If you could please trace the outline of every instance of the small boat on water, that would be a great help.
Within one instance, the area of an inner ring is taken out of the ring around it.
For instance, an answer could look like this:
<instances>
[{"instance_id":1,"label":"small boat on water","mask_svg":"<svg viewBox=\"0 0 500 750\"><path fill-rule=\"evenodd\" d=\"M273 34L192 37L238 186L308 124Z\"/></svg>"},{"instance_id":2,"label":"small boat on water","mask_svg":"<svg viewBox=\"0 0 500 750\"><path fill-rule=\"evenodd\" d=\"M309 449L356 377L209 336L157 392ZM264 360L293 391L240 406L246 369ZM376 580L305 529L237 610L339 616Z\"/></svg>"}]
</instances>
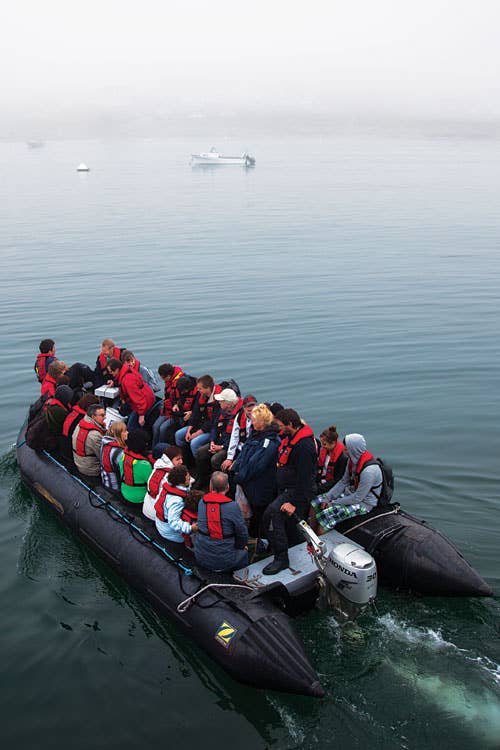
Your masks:
<instances>
[{"instance_id":1,"label":"small boat on water","mask_svg":"<svg viewBox=\"0 0 500 750\"><path fill-rule=\"evenodd\" d=\"M239 156L225 156L220 154L213 146L209 152L194 154L191 155L191 166L222 165L235 165L247 167L255 166L255 158L252 157L246 152Z\"/></svg>"},{"instance_id":2,"label":"small boat on water","mask_svg":"<svg viewBox=\"0 0 500 750\"><path fill-rule=\"evenodd\" d=\"M27 141L27 144L28 148L33 149L42 148L44 145L44 141L39 141L33 140L31 141Z\"/></svg>"},{"instance_id":3,"label":"small boat on water","mask_svg":"<svg viewBox=\"0 0 500 750\"><path fill-rule=\"evenodd\" d=\"M90 168L84 163L80 163L77 168L77 172L89 172L90 170Z\"/></svg>"}]
</instances>

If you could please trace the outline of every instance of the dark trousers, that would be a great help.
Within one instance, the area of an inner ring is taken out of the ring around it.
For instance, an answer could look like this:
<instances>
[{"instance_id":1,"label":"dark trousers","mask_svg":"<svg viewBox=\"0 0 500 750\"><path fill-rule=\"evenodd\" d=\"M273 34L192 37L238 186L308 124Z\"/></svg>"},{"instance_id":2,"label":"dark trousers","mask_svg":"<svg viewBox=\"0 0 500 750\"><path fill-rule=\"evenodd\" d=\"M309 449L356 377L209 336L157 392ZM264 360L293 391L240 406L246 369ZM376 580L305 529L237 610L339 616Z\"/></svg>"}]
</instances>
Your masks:
<instances>
[{"instance_id":1,"label":"dark trousers","mask_svg":"<svg viewBox=\"0 0 500 750\"><path fill-rule=\"evenodd\" d=\"M208 443L199 449L196 455L195 462L195 468L196 480L193 486L194 489L203 489L208 487L212 472L220 470L221 465L227 456L227 450L218 451L217 453L210 453Z\"/></svg>"},{"instance_id":2,"label":"dark trousers","mask_svg":"<svg viewBox=\"0 0 500 750\"><path fill-rule=\"evenodd\" d=\"M269 540L272 546L275 556L286 554L289 548L303 541L303 537L301 533L297 528L297 520L280 510L282 504L286 502L292 502L296 507L296 514L301 520L305 520L309 514L310 503L306 503L298 505L293 501L293 497L288 490L284 490L278 496L266 509L263 516L262 523L266 536Z\"/></svg>"}]
</instances>

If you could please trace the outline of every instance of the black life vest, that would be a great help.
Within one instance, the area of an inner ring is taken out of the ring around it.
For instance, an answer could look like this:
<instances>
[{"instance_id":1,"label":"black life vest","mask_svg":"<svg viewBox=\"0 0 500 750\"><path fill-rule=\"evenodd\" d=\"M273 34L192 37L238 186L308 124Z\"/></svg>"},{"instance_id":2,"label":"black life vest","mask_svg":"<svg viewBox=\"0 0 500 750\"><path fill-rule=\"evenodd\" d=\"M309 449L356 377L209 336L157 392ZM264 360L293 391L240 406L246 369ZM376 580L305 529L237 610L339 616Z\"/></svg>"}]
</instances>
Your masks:
<instances>
[{"instance_id":1,"label":"black life vest","mask_svg":"<svg viewBox=\"0 0 500 750\"><path fill-rule=\"evenodd\" d=\"M230 436L232 432L235 421L242 406L242 399L239 400L230 414L225 413L221 411L217 420L215 438L214 442L218 445L224 434L224 433ZM246 414L245 416L245 425L246 423Z\"/></svg>"},{"instance_id":2,"label":"black life vest","mask_svg":"<svg viewBox=\"0 0 500 750\"><path fill-rule=\"evenodd\" d=\"M148 481L148 493L153 499L157 498L161 483L165 476L171 470L171 466L170 468L155 468Z\"/></svg>"},{"instance_id":3,"label":"black life vest","mask_svg":"<svg viewBox=\"0 0 500 750\"><path fill-rule=\"evenodd\" d=\"M65 437L70 437L79 421L85 416L86 412L82 408L75 404L63 423L62 434Z\"/></svg>"},{"instance_id":4,"label":"black life vest","mask_svg":"<svg viewBox=\"0 0 500 750\"><path fill-rule=\"evenodd\" d=\"M334 477L335 467L336 462L344 452L345 448L342 442L338 441L337 442L333 449L329 451L324 447L321 448L319 452L318 462L318 466L320 478L328 482L332 481ZM330 456L326 471L324 468L328 455Z\"/></svg>"},{"instance_id":5,"label":"black life vest","mask_svg":"<svg viewBox=\"0 0 500 750\"><path fill-rule=\"evenodd\" d=\"M127 448L125 448L123 454L123 483L131 487L147 487L147 481L136 483L134 477L134 462L138 460L143 461L148 461L148 457L133 452Z\"/></svg>"},{"instance_id":6,"label":"black life vest","mask_svg":"<svg viewBox=\"0 0 500 750\"><path fill-rule=\"evenodd\" d=\"M287 463L294 447L301 440L310 437L314 437L314 433L308 425L303 425L295 434L291 439L287 434L282 440L278 452L278 459L277 466L280 467L286 466Z\"/></svg>"},{"instance_id":7,"label":"black life vest","mask_svg":"<svg viewBox=\"0 0 500 750\"><path fill-rule=\"evenodd\" d=\"M220 540L234 536L234 534L224 535L222 528L221 515L221 505L225 503L232 502L232 499L220 493L210 492L203 497L203 501L206 506L206 516L208 533L201 531L202 534L216 540Z\"/></svg>"},{"instance_id":8,"label":"black life vest","mask_svg":"<svg viewBox=\"0 0 500 750\"><path fill-rule=\"evenodd\" d=\"M220 385L215 384L213 391L210 397L208 397L203 394L199 393L198 401L198 405L200 410L200 415L202 420L212 420L214 414L214 410L218 403L215 399L209 402L209 398L213 398L215 395L220 393L222 389Z\"/></svg>"},{"instance_id":9,"label":"black life vest","mask_svg":"<svg viewBox=\"0 0 500 750\"><path fill-rule=\"evenodd\" d=\"M73 449L76 454L81 457L85 457L94 454L88 454L86 451L86 443L88 436L91 431L96 431L104 435L105 429L93 422L88 422L84 417L79 424L79 432L76 441L76 447Z\"/></svg>"},{"instance_id":10,"label":"black life vest","mask_svg":"<svg viewBox=\"0 0 500 750\"><path fill-rule=\"evenodd\" d=\"M161 521L166 523L166 519L164 513L164 504L167 494L175 495L184 498L187 496L188 492L179 488L180 487L172 486L166 482L165 482L162 487L160 494L154 506L157 518Z\"/></svg>"},{"instance_id":11,"label":"black life vest","mask_svg":"<svg viewBox=\"0 0 500 750\"><path fill-rule=\"evenodd\" d=\"M117 441L113 440L108 442L103 446L101 460L103 470L108 474L113 474L115 470L111 460L111 452L114 448L118 448L122 449L122 447Z\"/></svg>"}]
</instances>

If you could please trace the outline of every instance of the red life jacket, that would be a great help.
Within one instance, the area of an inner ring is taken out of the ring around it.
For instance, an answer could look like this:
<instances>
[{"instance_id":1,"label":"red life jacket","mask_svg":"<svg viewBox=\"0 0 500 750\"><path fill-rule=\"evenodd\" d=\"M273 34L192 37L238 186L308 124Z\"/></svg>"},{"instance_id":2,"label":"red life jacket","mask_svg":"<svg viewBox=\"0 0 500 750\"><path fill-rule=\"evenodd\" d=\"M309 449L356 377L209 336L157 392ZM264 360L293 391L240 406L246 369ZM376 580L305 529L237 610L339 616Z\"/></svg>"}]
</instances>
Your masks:
<instances>
[{"instance_id":1,"label":"red life jacket","mask_svg":"<svg viewBox=\"0 0 500 750\"><path fill-rule=\"evenodd\" d=\"M54 356L47 353L39 353L37 356L35 366L34 368L38 379L40 383L42 383L47 374L47 359L49 358L53 360L56 358Z\"/></svg>"},{"instance_id":2,"label":"red life jacket","mask_svg":"<svg viewBox=\"0 0 500 750\"><path fill-rule=\"evenodd\" d=\"M197 521L198 516L197 512L189 510L186 508L184 508L181 514L181 520L190 523L191 525ZM186 546L190 548L193 546L190 534L183 534L184 542Z\"/></svg>"},{"instance_id":3,"label":"red life jacket","mask_svg":"<svg viewBox=\"0 0 500 750\"><path fill-rule=\"evenodd\" d=\"M54 396L56 387L56 380L51 376L47 374L44 379L41 385L41 393L42 395L46 394L51 397Z\"/></svg>"},{"instance_id":4,"label":"red life jacket","mask_svg":"<svg viewBox=\"0 0 500 750\"><path fill-rule=\"evenodd\" d=\"M215 399L209 402L209 398L213 398L215 395L220 393L222 389L220 385L215 384L213 391L210 397L208 397L200 393L199 394L198 403L200 410L200 415L203 420L212 420L215 408L218 402Z\"/></svg>"},{"instance_id":5,"label":"red life jacket","mask_svg":"<svg viewBox=\"0 0 500 750\"><path fill-rule=\"evenodd\" d=\"M138 483L134 482L134 476L133 465L135 460L148 461L148 457L133 452L126 448L123 454L124 458L123 465L123 481L127 486L134 487L147 487L147 481Z\"/></svg>"},{"instance_id":6,"label":"red life jacket","mask_svg":"<svg viewBox=\"0 0 500 750\"><path fill-rule=\"evenodd\" d=\"M290 440L290 436L286 435L282 440L278 452L278 460L277 464L279 468L286 465L292 452L294 446L302 439L310 437L314 437L314 433L308 425L303 425Z\"/></svg>"},{"instance_id":7,"label":"red life jacket","mask_svg":"<svg viewBox=\"0 0 500 750\"><path fill-rule=\"evenodd\" d=\"M100 368L104 371L107 365L108 360L112 358L120 360L120 356L121 352L120 348L114 346L112 356L110 357L107 356L101 351L98 358Z\"/></svg>"},{"instance_id":8,"label":"red life jacket","mask_svg":"<svg viewBox=\"0 0 500 750\"><path fill-rule=\"evenodd\" d=\"M118 384L120 388L120 400L127 402L135 411L138 404L133 402L140 397L145 399L145 411L151 408L155 401L154 393L144 380L138 371L138 368L134 366L133 368L128 364L123 364L120 370L118 378ZM132 377L129 381L129 385L124 385L124 381L127 375Z\"/></svg>"},{"instance_id":9,"label":"red life jacket","mask_svg":"<svg viewBox=\"0 0 500 750\"><path fill-rule=\"evenodd\" d=\"M351 483L356 491L358 487L361 473L365 467L368 463L375 460L373 454L365 450L360 457L356 466L356 470L353 476L353 467L352 460L349 460L349 473L351 477Z\"/></svg>"},{"instance_id":10,"label":"red life jacket","mask_svg":"<svg viewBox=\"0 0 500 750\"><path fill-rule=\"evenodd\" d=\"M151 475L148 481L148 493L153 499L157 498L161 483L166 474L168 474L171 468L156 468Z\"/></svg>"},{"instance_id":11,"label":"red life jacket","mask_svg":"<svg viewBox=\"0 0 500 750\"><path fill-rule=\"evenodd\" d=\"M221 513L221 504L232 502L232 499L220 493L210 492L203 497L203 501L206 506L206 516L208 532L208 536L212 539L221 540L225 538L222 530ZM233 536L232 534L228 536Z\"/></svg>"},{"instance_id":12,"label":"red life jacket","mask_svg":"<svg viewBox=\"0 0 500 750\"><path fill-rule=\"evenodd\" d=\"M338 441L334 447L330 452L324 447L320 449L318 461L319 476L327 482L332 481L334 477L335 465L337 461L344 452L345 448L342 442ZM324 468L328 454L330 456L328 465L325 472Z\"/></svg>"},{"instance_id":13,"label":"red life jacket","mask_svg":"<svg viewBox=\"0 0 500 750\"><path fill-rule=\"evenodd\" d=\"M170 417L174 401L177 380L185 374L181 367L174 366L174 373L165 381L164 392L163 415Z\"/></svg>"},{"instance_id":14,"label":"red life jacket","mask_svg":"<svg viewBox=\"0 0 500 750\"><path fill-rule=\"evenodd\" d=\"M105 472L109 474L114 473L114 469L113 465L111 461L111 452L113 448L123 448L117 441L113 440L106 443L103 447L101 459L102 467Z\"/></svg>"},{"instance_id":15,"label":"red life jacket","mask_svg":"<svg viewBox=\"0 0 500 750\"><path fill-rule=\"evenodd\" d=\"M62 434L65 437L70 437L70 436L76 427L77 423L85 416L86 412L82 408L75 404L63 423Z\"/></svg>"},{"instance_id":16,"label":"red life jacket","mask_svg":"<svg viewBox=\"0 0 500 750\"><path fill-rule=\"evenodd\" d=\"M167 522L164 513L164 504L167 494L175 495L184 498L187 496L188 492L179 488L179 487L172 486L166 482L165 482L160 493L160 495L156 502L154 506L157 518L163 522Z\"/></svg>"},{"instance_id":17,"label":"red life jacket","mask_svg":"<svg viewBox=\"0 0 500 750\"><path fill-rule=\"evenodd\" d=\"M176 385L172 397L173 404L178 404L180 412L192 411L194 401L196 397L197 391L196 385L192 390L181 394Z\"/></svg>"},{"instance_id":18,"label":"red life jacket","mask_svg":"<svg viewBox=\"0 0 500 750\"><path fill-rule=\"evenodd\" d=\"M76 441L76 446L74 450L78 456L85 457L93 454L87 454L86 449L86 441L88 436L91 431L96 431L103 435L105 431L105 428L100 426L93 422L89 422L84 417L79 424L79 432Z\"/></svg>"}]
</instances>

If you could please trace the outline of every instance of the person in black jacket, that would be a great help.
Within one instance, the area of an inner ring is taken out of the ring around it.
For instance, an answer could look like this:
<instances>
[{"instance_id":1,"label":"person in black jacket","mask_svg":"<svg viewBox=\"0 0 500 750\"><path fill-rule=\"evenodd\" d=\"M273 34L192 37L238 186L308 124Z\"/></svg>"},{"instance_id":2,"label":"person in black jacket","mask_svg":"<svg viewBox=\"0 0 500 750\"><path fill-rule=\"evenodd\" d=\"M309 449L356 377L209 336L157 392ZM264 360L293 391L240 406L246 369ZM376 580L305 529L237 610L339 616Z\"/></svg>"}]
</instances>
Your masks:
<instances>
[{"instance_id":1,"label":"person in black jacket","mask_svg":"<svg viewBox=\"0 0 500 750\"><path fill-rule=\"evenodd\" d=\"M260 404L253 407L250 417L252 424L252 433L244 444L233 465L234 480L242 489L250 505L252 512L249 529L251 536L260 537L262 516L268 505L272 502L276 495L276 465L279 447L281 441L276 428L273 424L274 416L268 407L264 404Z\"/></svg>"},{"instance_id":2,"label":"person in black jacket","mask_svg":"<svg viewBox=\"0 0 500 750\"><path fill-rule=\"evenodd\" d=\"M278 453L277 472L276 476L278 496L267 508L263 517L263 525L274 551L274 560L263 569L264 575L274 575L289 566L288 547L302 541L297 528L296 516L305 520L309 514L310 504L315 494L315 484L317 465L317 446L313 432L309 426L303 423L298 413L292 409L283 409L276 414L275 421L280 431L282 438Z\"/></svg>"}]
</instances>

